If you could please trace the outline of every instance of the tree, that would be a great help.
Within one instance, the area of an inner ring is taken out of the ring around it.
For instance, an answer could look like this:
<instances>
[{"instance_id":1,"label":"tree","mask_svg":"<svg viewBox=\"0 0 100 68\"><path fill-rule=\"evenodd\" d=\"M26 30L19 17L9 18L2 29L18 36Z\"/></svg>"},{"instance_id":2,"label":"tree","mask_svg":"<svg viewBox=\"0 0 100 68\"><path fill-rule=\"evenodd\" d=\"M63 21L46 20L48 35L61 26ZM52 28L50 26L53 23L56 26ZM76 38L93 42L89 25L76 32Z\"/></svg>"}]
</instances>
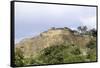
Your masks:
<instances>
[{"instance_id":1,"label":"tree","mask_svg":"<svg viewBox=\"0 0 100 68\"><path fill-rule=\"evenodd\" d=\"M87 26L83 26L83 30L82 28L84 34L85 34L87 30Z\"/></svg>"},{"instance_id":2,"label":"tree","mask_svg":"<svg viewBox=\"0 0 100 68\"><path fill-rule=\"evenodd\" d=\"M76 28L81 32L82 31L82 27L80 26Z\"/></svg>"},{"instance_id":3,"label":"tree","mask_svg":"<svg viewBox=\"0 0 100 68\"><path fill-rule=\"evenodd\" d=\"M87 30L87 26L79 26L77 29L81 32L79 33L85 34Z\"/></svg>"},{"instance_id":4,"label":"tree","mask_svg":"<svg viewBox=\"0 0 100 68\"><path fill-rule=\"evenodd\" d=\"M93 28L93 29L90 30L91 35L95 37L97 36L97 30Z\"/></svg>"}]
</instances>

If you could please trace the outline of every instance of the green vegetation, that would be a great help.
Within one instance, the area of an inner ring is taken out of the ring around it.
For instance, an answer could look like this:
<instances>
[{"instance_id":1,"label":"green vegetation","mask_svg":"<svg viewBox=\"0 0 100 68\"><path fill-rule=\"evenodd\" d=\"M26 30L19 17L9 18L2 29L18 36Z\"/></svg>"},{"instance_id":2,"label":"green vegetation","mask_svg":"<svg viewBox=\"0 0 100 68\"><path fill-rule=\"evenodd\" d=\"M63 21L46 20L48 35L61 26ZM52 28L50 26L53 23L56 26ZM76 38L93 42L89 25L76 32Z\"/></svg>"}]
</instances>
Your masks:
<instances>
[{"instance_id":1,"label":"green vegetation","mask_svg":"<svg viewBox=\"0 0 100 68\"><path fill-rule=\"evenodd\" d=\"M91 41L90 42L87 46L89 49L88 53L87 58L91 60L89 61L95 61L96 59L96 41L93 40Z\"/></svg>"},{"instance_id":2,"label":"green vegetation","mask_svg":"<svg viewBox=\"0 0 100 68\"><path fill-rule=\"evenodd\" d=\"M25 47L22 49L21 48L21 47L15 49L15 65L18 66L34 65L47 64L58 64L65 63L82 62L89 62L96 61L96 39L97 33L95 29L87 30L87 27L85 26L79 26L78 29L80 31L74 31L79 34L75 35L71 33L69 33L73 31L68 30L70 31L66 30L67 29L69 28L65 27L65 29L64 27L65 33L64 31L57 35L57 38L54 34L54 37L53 35L49 37L50 36L42 37L42 34L39 35L41 36L39 39L39 37L35 39L31 39L31 43L30 44L30 39L27 43L27 44L23 43L26 45L31 45L29 46L31 47ZM28 54L24 54L27 52L31 54L27 56L26 55ZM56 28L52 27L53 30L56 30ZM25 53L24 50L26 50L24 48L26 48L27 51ZM47 44L51 46L46 46ZM69 32L68 35L66 32ZM43 47L45 44L45 48ZM37 52L32 52L35 51ZM61 40L61 44L60 42ZM54 43L56 44L53 44ZM34 53L36 54L33 54Z\"/></svg>"},{"instance_id":3,"label":"green vegetation","mask_svg":"<svg viewBox=\"0 0 100 68\"><path fill-rule=\"evenodd\" d=\"M91 61L96 61L96 50L95 49L91 49L88 53L87 58L88 59Z\"/></svg>"},{"instance_id":4,"label":"green vegetation","mask_svg":"<svg viewBox=\"0 0 100 68\"><path fill-rule=\"evenodd\" d=\"M92 47L88 46L94 44L92 42L86 46L91 49L87 52L87 55L83 55L82 52L82 48L81 48L78 46L73 44L71 45L64 44L58 45L56 45L49 47L46 48L41 51L40 52L37 57L30 56L29 58L24 58L23 53L22 51L18 49L16 52L16 57L14 58L16 58L15 62L16 66L20 66L31 65L32 63L32 65L47 64L54 64L65 63L80 62L95 61L96 61L96 52L95 47L91 46Z\"/></svg>"},{"instance_id":5,"label":"green vegetation","mask_svg":"<svg viewBox=\"0 0 100 68\"><path fill-rule=\"evenodd\" d=\"M32 64L35 65L39 64L39 62L37 62L35 58L32 56L31 56L27 58L25 58L23 53L25 53L20 49L16 48L15 55L15 65L18 66L24 66Z\"/></svg>"},{"instance_id":6,"label":"green vegetation","mask_svg":"<svg viewBox=\"0 0 100 68\"><path fill-rule=\"evenodd\" d=\"M93 29L90 30L91 35L95 37L97 36L97 30L93 28Z\"/></svg>"},{"instance_id":7,"label":"green vegetation","mask_svg":"<svg viewBox=\"0 0 100 68\"><path fill-rule=\"evenodd\" d=\"M16 48L15 55L15 65L17 66L21 66L25 65L24 62L24 57L23 53L20 49Z\"/></svg>"},{"instance_id":8,"label":"green vegetation","mask_svg":"<svg viewBox=\"0 0 100 68\"><path fill-rule=\"evenodd\" d=\"M90 41L89 45L88 43L87 46L88 48L92 49L96 48L96 41L92 41L94 40Z\"/></svg>"},{"instance_id":9,"label":"green vegetation","mask_svg":"<svg viewBox=\"0 0 100 68\"><path fill-rule=\"evenodd\" d=\"M40 60L41 60L46 64L52 64L65 63L79 62L81 62L85 61L86 57L85 56L81 56L82 52L81 54L81 50L76 44L75 46L71 45L67 45L61 44L63 45L58 45L47 48L43 50L41 55L40 56Z\"/></svg>"},{"instance_id":10,"label":"green vegetation","mask_svg":"<svg viewBox=\"0 0 100 68\"><path fill-rule=\"evenodd\" d=\"M62 63L63 61L63 56L64 52L63 54L64 49L68 48L65 46L60 45L62 46L55 45L57 46L49 47L43 50L40 56L40 61L41 59L44 63L49 64Z\"/></svg>"}]
</instances>

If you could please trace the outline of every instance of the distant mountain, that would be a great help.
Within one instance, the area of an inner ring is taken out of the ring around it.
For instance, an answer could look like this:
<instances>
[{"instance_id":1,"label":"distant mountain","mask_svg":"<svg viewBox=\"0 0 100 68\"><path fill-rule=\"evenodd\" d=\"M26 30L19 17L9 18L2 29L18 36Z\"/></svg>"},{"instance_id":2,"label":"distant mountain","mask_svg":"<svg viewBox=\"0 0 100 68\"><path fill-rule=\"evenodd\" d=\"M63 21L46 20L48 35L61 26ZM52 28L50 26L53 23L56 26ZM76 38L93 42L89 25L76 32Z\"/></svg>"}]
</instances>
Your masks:
<instances>
[{"instance_id":1,"label":"distant mountain","mask_svg":"<svg viewBox=\"0 0 100 68\"><path fill-rule=\"evenodd\" d=\"M88 35L81 35L76 31L74 31L66 27L62 28L56 28L52 27L54 28L48 29L49 30L41 33L40 34L40 35L30 38L26 38L21 41L20 42L16 44L15 48L18 49L22 50L25 57L29 57L31 55L37 54L37 53L45 48L52 46L59 45L64 43L68 45L72 44L70 45L76 45L80 47L85 48L87 44L91 41L92 37Z\"/></svg>"}]
</instances>

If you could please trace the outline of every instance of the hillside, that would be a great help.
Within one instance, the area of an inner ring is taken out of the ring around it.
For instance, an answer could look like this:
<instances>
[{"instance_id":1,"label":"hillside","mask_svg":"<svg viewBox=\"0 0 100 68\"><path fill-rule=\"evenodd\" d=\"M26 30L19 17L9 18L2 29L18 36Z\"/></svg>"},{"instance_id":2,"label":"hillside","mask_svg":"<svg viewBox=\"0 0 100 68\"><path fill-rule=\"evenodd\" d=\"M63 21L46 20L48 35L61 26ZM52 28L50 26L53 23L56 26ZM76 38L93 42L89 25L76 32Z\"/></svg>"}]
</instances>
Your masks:
<instances>
[{"instance_id":1,"label":"hillside","mask_svg":"<svg viewBox=\"0 0 100 68\"><path fill-rule=\"evenodd\" d=\"M80 48L81 48L81 53L82 51L81 55L87 55L87 50L88 52L87 47L87 46L92 40L96 40L95 38L89 35L80 35L79 33L72 30L68 28L53 28L51 29L50 29L44 32L40 33L40 35L30 38L28 38L24 39L15 45L15 47L16 49L14 50L18 49L22 51L23 53L24 58L30 58L28 57L33 56L35 57L39 53L47 48L51 47L62 46L63 43L65 46L69 46L71 47L72 45L77 47Z\"/></svg>"}]
</instances>

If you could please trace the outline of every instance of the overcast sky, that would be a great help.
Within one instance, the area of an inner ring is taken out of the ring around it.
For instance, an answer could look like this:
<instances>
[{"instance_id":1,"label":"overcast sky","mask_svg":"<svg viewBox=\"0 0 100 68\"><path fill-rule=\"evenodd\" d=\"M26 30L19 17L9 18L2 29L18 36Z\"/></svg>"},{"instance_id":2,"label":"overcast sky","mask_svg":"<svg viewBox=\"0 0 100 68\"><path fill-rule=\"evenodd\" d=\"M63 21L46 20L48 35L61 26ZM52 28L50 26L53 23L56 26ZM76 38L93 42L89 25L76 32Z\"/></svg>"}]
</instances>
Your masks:
<instances>
[{"instance_id":1,"label":"overcast sky","mask_svg":"<svg viewBox=\"0 0 100 68\"><path fill-rule=\"evenodd\" d=\"M27 39L27 37L31 37L37 35L42 32L45 31L51 27L68 27L74 29L75 29L79 26L86 25L89 29L96 28L96 7L92 7L80 6L62 5L58 5L44 4L32 3L28 3L16 2L15 5L15 41L17 42L22 39L26 37Z\"/></svg>"}]
</instances>

